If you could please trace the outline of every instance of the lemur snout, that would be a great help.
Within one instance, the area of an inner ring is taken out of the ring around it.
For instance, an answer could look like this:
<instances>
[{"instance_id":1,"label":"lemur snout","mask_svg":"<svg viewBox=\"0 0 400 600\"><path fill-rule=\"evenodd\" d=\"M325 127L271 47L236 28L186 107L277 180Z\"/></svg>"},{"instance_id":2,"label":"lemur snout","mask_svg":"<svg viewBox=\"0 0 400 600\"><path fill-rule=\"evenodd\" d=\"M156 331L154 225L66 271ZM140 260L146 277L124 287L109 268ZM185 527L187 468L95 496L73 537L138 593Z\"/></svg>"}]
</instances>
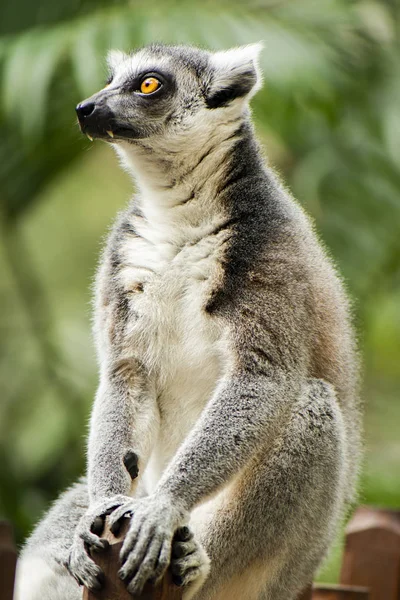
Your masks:
<instances>
[{"instance_id":1,"label":"lemur snout","mask_svg":"<svg viewBox=\"0 0 400 600\"><path fill-rule=\"evenodd\" d=\"M76 111L81 131L87 135L91 139L94 137L108 138L112 137L114 115L107 105L103 102L94 102L90 99L79 103L76 107Z\"/></svg>"}]
</instances>

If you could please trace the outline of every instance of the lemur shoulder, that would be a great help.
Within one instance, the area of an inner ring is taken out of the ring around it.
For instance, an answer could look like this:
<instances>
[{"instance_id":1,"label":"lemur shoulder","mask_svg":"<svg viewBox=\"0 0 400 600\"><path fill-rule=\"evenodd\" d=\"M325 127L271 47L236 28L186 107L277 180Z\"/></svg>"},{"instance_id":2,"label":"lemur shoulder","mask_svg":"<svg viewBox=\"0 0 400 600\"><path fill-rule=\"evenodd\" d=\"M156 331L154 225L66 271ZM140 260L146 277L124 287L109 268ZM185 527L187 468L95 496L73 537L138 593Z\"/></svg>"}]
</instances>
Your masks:
<instances>
[{"instance_id":1,"label":"lemur shoulder","mask_svg":"<svg viewBox=\"0 0 400 600\"><path fill-rule=\"evenodd\" d=\"M79 599L78 582L93 588L101 586L101 575L88 550L106 546L93 525L108 512L114 528L127 513L133 517L121 554L121 575L131 593L140 593L146 581L158 581L170 567L176 583L183 586L185 600L226 600L237 597L237 588L246 600L293 600L311 578L329 547L345 507L354 497L360 449L360 420L357 393L357 360L348 304L339 276L320 244L309 219L265 163L255 139L248 102L262 84L258 64L259 44L212 54L192 47L152 45L129 55L113 51L109 58L111 75L107 87L76 107L82 132L110 143L137 182L138 193L116 221L102 257L95 287L95 332L100 368L100 382L92 414L89 435L87 477L60 498L29 540L21 559L20 575L21 600L44 598L51 581L53 598ZM43 561L43 575L35 586L27 583L36 561ZM63 592L54 597L55 585Z\"/></svg>"}]
</instances>

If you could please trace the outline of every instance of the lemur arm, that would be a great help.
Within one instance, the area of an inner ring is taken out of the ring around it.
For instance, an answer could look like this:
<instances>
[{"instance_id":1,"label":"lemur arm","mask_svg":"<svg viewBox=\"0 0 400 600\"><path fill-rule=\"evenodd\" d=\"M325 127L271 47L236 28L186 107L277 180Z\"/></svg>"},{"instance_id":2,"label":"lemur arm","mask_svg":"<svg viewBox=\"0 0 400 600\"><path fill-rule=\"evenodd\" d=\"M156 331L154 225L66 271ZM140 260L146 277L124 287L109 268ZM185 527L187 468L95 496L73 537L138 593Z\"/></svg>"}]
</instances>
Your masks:
<instances>
[{"instance_id":1,"label":"lemur arm","mask_svg":"<svg viewBox=\"0 0 400 600\"><path fill-rule=\"evenodd\" d=\"M285 421L285 413L298 392L300 383L278 369L272 369L268 375L243 371L235 374L224 382L210 402L196 426L163 476L154 495L169 498L188 512L198 503L224 485L246 462L254 453L263 441L274 438L274 434Z\"/></svg>"},{"instance_id":2,"label":"lemur arm","mask_svg":"<svg viewBox=\"0 0 400 600\"><path fill-rule=\"evenodd\" d=\"M151 388L151 383L138 363L129 360L112 367L102 376L91 419L88 449L88 483L90 504L94 504L102 500L119 494L127 495L131 492L132 480L137 476L138 471L142 472L150 454L152 444L159 425L159 416L155 398Z\"/></svg>"},{"instance_id":3,"label":"lemur arm","mask_svg":"<svg viewBox=\"0 0 400 600\"><path fill-rule=\"evenodd\" d=\"M293 285L274 278L274 272L271 267L270 278L270 287L266 286L261 293L251 290L252 306L230 306L229 323L233 366L204 410L199 420L161 479L156 491L161 497L165 495L188 511L205 498L216 491L239 471L264 441L274 439L276 435L285 425L292 406L306 382L309 350L308 330L302 325L307 317L307 292L302 286ZM264 303L271 307L267 319L259 315L258 307Z\"/></svg>"},{"instance_id":4,"label":"lemur arm","mask_svg":"<svg viewBox=\"0 0 400 600\"><path fill-rule=\"evenodd\" d=\"M88 452L88 509L81 517L75 529L72 543L65 566L79 583L83 582L92 589L101 588L102 572L90 557L90 549L103 550L108 544L107 540L99 538L103 529L105 515L130 500L132 489L132 481L137 475L139 469L142 473L149 457L152 445L159 426L159 416L155 395L152 391L150 381L139 362L133 359L113 361L109 359L102 361L102 373L91 419Z\"/></svg>"}]
</instances>

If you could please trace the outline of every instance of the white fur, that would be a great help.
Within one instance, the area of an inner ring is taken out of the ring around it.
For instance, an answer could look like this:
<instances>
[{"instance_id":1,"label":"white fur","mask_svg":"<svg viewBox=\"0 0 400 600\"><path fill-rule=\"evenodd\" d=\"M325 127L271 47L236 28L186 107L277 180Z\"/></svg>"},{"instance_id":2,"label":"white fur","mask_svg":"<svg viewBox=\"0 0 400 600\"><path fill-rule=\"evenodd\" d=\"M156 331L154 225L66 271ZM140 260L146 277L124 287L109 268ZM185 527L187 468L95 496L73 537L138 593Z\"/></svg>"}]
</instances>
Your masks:
<instances>
[{"instance_id":1,"label":"white fur","mask_svg":"<svg viewBox=\"0 0 400 600\"><path fill-rule=\"evenodd\" d=\"M227 220L222 208L209 200L215 195L214 187L221 174L218 168L233 141L229 140L206 159L193 177L203 185L196 198L181 206L178 202L187 195L191 182L186 180L171 191L163 189L164 177L151 178L151 165L142 181L142 192L138 201L145 218L132 217L132 225L141 237L132 237L125 242L122 251L124 265L119 274L120 283L130 295L132 307L139 318L131 324L128 354L133 350L154 376L162 422L159 436L144 474L147 492L153 491L166 466L196 421L226 370L228 360L224 335L203 309L208 298L213 280L218 277L219 261L224 243L230 235L225 229L214 235L209 235ZM192 154L181 169L185 171L197 162L205 147ZM137 152L129 147L127 160L135 170L136 164ZM227 136L226 127L219 135Z\"/></svg>"},{"instance_id":2,"label":"white fur","mask_svg":"<svg viewBox=\"0 0 400 600\"><path fill-rule=\"evenodd\" d=\"M16 585L14 593L14 600L53 600L56 598L64 600L79 600L82 595L82 590L71 576L62 567L58 567L54 564L52 569L46 559L35 555L23 555L18 561L16 575Z\"/></svg>"},{"instance_id":3,"label":"white fur","mask_svg":"<svg viewBox=\"0 0 400 600\"><path fill-rule=\"evenodd\" d=\"M251 67L255 70L257 82L245 99L248 100L262 87L262 76L259 64L259 56L263 48L263 43L257 43L231 49L214 53L211 56L211 63L216 71L213 80L213 88L223 88L229 86L230 80L234 77L236 77L247 70ZM244 102L242 97L239 101Z\"/></svg>"},{"instance_id":4,"label":"white fur","mask_svg":"<svg viewBox=\"0 0 400 600\"><path fill-rule=\"evenodd\" d=\"M110 50L107 56L107 64L109 68L112 72L116 70L119 64L120 65L121 64L123 60L127 58L127 55L123 52L119 50Z\"/></svg>"}]
</instances>

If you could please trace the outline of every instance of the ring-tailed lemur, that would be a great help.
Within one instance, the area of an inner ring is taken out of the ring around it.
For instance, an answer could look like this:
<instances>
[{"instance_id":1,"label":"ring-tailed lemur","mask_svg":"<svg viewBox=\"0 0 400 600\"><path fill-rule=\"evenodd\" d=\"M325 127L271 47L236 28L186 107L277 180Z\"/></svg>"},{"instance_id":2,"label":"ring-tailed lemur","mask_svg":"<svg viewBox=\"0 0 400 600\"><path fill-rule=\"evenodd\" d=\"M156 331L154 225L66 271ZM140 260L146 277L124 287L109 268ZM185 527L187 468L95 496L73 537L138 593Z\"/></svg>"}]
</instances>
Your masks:
<instances>
[{"instance_id":1,"label":"ring-tailed lemur","mask_svg":"<svg viewBox=\"0 0 400 600\"><path fill-rule=\"evenodd\" d=\"M308 218L265 164L253 134L248 103L261 84L257 63L259 44L215 53L189 47L152 45L129 55L112 51L109 60L111 75L106 87L76 107L81 128L88 136L109 141L137 181L139 192L117 220L101 260L96 287L95 330L100 366L100 384L92 414L88 447L88 480L76 484L59 499L25 545L19 568L20 600L78 599L81 593L77 581L93 588L101 584L101 573L91 559L89 548L101 550L106 544L97 536L99 518L108 512L115 527L125 513L134 515L121 554L121 575L132 593L138 593L146 581L160 579L170 563L177 583L184 586L185 599L210 600L292 600L311 579L330 544L345 505L353 498L360 448L360 424L357 396L357 362L347 300L334 268L319 243ZM193 533L174 544L171 560L171 546L175 530L187 525Z\"/></svg>"}]
</instances>

